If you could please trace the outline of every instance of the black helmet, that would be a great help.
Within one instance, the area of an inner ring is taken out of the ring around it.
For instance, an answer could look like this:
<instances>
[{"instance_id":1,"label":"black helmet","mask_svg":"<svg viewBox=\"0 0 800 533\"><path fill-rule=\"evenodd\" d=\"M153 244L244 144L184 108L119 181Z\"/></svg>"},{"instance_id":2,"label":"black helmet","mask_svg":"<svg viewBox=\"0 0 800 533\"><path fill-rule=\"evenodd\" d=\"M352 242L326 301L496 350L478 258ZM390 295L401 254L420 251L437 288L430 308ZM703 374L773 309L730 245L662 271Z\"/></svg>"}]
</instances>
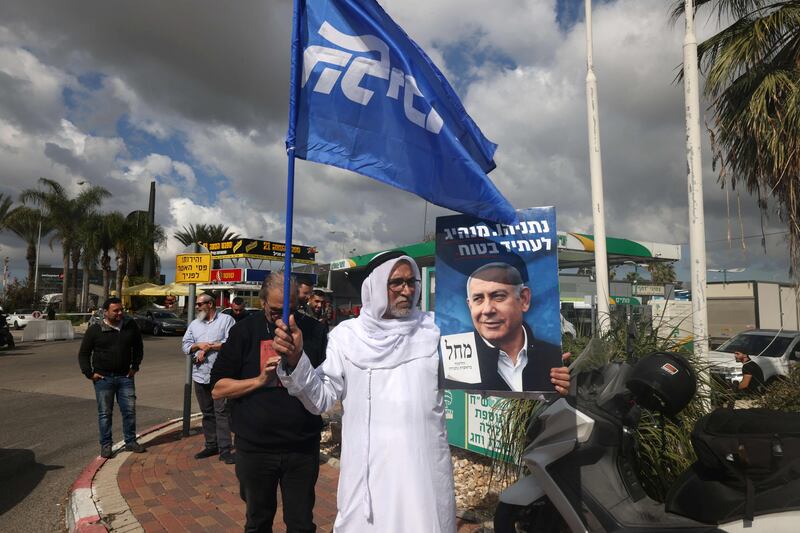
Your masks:
<instances>
[{"instance_id":1,"label":"black helmet","mask_svg":"<svg viewBox=\"0 0 800 533\"><path fill-rule=\"evenodd\" d=\"M694 370L685 358L679 354L668 352L655 352L644 357L636 364L626 385L635 397L638 404L649 410L659 412L666 416L671 417L678 413L688 405L696 391L696 376Z\"/></svg>"}]
</instances>

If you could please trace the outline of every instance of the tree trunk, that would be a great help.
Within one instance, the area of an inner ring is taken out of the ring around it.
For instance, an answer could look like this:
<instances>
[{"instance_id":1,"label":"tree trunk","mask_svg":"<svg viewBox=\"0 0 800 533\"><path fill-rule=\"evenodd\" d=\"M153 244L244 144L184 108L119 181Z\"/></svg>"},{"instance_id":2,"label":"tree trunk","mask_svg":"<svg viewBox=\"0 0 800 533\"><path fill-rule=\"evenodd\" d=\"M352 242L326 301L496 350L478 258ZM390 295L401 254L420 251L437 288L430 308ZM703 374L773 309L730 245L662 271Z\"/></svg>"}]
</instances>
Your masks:
<instances>
[{"instance_id":1,"label":"tree trunk","mask_svg":"<svg viewBox=\"0 0 800 533\"><path fill-rule=\"evenodd\" d=\"M83 270L83 275L81 291L81 312L87 312L89 307L89 281L90 269L85 263Z\"/></svg>"},{"instance_id":2,"label":"tree trunk","mask_svg":"<svg viewBox=\"0 0 800 533\"><path fill-rule=\"evenodd\" d=\"M69 252L67 247L63 254L63 277L62 294L61 311L65 313L68 311L68 292L69 288L68 283L69 279Z\"/></svg>"},{"instance_id":3,"label":"tree trunk","mask_svg":"<svg viewBox=\"0 0 800 533\"><path fill-rule=\"evenodd\" d=\"M28 279L27 284L28 288L32 289L35 283L36 269L36 248L35 243L28 243L26 254L26 258L28 265ZM38 301L34 303L38 305Z\"/></svg>"},{"instance_id":4,"label":"tree trunk","mask_svg":"<svg viewBox=\"0 0 800 533\"><path fill-rule=\"evenodd\" d=\"M107 300L109 296L110 270L110 257L105 249L101 258L101 264L103 284L103 301Z\"/></svg>"},{"instance_id":5,"label":"tree trunk","mask_svg":"<svg viewBox=\"0 0 800 533\"><path fill-rule=\"evenodd\" d=\"M123 264L124 262L124 255L118 252L116 255L116 263L117 267L116 274L116 298L122 298L122 286L124 274Z\"/></svg>"},{"instance_id":6,"label":"tree trunk","mask_svg":"<svg viewBox=\"0 0 800 533\"><path fill-rule=\"evenodd\" d=\"M73 307L77 307L78 303L78 278L80 258L80 252L74 252L74 250L71 258L72 262L72 278L71 276L72 290L71 292L72 298L71 304L72 302Z\"/></svg>"}]
</instances>

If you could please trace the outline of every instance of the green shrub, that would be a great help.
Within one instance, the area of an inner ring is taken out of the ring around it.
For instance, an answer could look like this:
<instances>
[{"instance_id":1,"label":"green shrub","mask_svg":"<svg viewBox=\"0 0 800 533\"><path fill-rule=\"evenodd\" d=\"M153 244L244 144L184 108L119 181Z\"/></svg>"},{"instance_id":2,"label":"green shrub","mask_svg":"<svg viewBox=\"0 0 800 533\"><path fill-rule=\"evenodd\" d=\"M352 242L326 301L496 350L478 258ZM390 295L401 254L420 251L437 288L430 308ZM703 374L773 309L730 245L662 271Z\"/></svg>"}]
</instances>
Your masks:
<instances>
[{"instance_id":1,"label":"green shrub","mask_svg":"<svg viewBox=\"0 0 800 533\"><path fill-rule=\"evenodd\" d=\"M753 398L755 406L759 407L784 411L800 412L800 365L796 365L792 367L788 376L778 378L768 385L763 394L757 396Z\"/></svg>"}]
</instances>

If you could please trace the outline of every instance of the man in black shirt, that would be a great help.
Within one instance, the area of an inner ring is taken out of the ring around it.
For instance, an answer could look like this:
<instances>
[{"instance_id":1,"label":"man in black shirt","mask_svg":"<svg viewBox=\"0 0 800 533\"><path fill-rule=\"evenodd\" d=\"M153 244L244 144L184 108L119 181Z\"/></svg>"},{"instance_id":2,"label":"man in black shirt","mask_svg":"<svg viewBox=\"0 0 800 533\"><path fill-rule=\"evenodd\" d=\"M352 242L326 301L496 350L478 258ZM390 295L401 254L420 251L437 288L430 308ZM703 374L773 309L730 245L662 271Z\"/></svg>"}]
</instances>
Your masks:
<instances>
[{"instance_id":1,"label":"man in black shirt","mask_svg":"<svg viewBox=\"0 0 800 533\"><path fill-rule=\"evenodd\" d=\"M232 317L236 323L250 315L250 311L246 309L244 298L236 296L231 302L230 308L223 311L223 313L228 315Z\"/></svg>"},{"instance_id":2,"label":"man in black shirt","mask_svg":"<svg viewBox=\"0 0 800 533\"><path fill-rule=\"evenodd\" d=\"M283 316L283 276L280 272L268 275L261 288L260 297L264 310L233 326L212 370L211 377L213 398L228 398L231 410L231 425L236 438L236 474L240 484L240 494L246 505L246 532L270 532L277 507L276 492L279 484L282 492L283 516L288 532L314 532L316 527L313 521L314 489L319 470L319 444L322 421L319 416L310 414L297 399L289 395L276 376L276 367L280 359L272 348L276 321ZM327 330L318 321L295 312L297 301L297 285L291 282L291 305L298 327L303 331L305 350L315 367L323 362L327 343Z\"/></svg>"},{"instance_id":3,"label":"man in black shirt","mask_svg":"<svg viewBox=\"0 0 800 533\"><path fill-rule=\"evenodd\" d=\"M143 356L143 341L139 330L133 319L123 316L122 304L120 298L110 298L103 303L103 321L89 326L83 338L78 356L81 372L89 379L93 381L98 405L98 413L101 453L101 457L108 458L112 456L112 419L114 399L116 397L123 420L123 431L126 450L138 453L144 452L145 448L136 441L135 398L135 389L134 376L139 369Z\"/></svg>"}]
</instances>

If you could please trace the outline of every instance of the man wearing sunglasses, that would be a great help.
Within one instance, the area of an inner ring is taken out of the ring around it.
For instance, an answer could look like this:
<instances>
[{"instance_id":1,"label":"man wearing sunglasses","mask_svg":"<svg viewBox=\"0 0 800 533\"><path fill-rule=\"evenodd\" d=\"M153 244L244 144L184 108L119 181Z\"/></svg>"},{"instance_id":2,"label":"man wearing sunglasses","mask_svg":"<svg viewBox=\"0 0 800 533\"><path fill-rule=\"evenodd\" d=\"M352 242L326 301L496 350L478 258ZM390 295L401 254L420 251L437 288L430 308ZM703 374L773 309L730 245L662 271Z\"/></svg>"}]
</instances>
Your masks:
<instances>
[{"instance_id":1,"label":"man wearing sunglasses","mask_svg":"<svg viewBox=\"0 0 800 533\"><path fill-rule=\"evenodd\" d=\"M227 340L230 329L236 323L231 316L217 312L214 296L204 292L196 298L196 317L189 325L182 341L183 353L192 355L193 359L192 379L194 383L195 396L203 416L202 423L205 440L205 447L195 455L195 459L202 459L219 454L219 460L232 465L235 461L232 451L232 443L227 405L224 399L213 399L212 394L212 387L210 382L211 372L217 360L219 352Z\"/></svg>"}]
</instances>

